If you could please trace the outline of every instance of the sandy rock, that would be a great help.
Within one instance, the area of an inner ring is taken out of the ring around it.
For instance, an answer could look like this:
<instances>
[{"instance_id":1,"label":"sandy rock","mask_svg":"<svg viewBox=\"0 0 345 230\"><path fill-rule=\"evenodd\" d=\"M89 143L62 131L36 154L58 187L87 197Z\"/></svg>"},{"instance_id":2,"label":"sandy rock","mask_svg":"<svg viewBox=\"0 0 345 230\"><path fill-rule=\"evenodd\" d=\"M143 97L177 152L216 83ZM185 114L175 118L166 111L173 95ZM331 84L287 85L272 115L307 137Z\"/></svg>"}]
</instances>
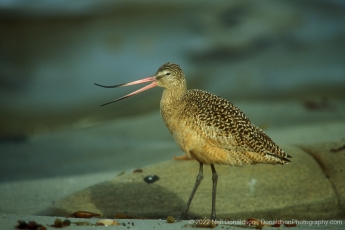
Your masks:
<instances>
[{"instance_id":1,"label":"sandy rock","mask_svg":"<svg viewBox=\"0 0 345 230\"><path fill-rule=\"evenodd\" d=\"M217 165L216 169L219 176L217 198L217 218L244 218L287 219L291 218L310 219L321 219L334 218L340 215L337 196L330 181L324 174L322 169L312 156L297 147L291 146L282 146L287 153L293 156L291 163L283 166L277 165L260 165L240 167ZM130 173L119 176L112 180L95 185L65 198L50 209L50 213L56 215L65 215L80 210L102 213L104 217L112 217L118 213L124 213L132 217L163 218L170 215L179 216L183 209L193 187L198 170L198 165L196 161L175 161L171 160L143 168L143 173ZM211 210L211 171L208 166L204 166L204 178L191 205L190 217L209 217ZM144 182L143 178L147 175L156 175L161 179L151 184Z\"/></svg>"},{"instance_id":2,"label":"sandy rock","mask_svg":"<svg viewBox=\"0 0 345 230\"><path fill-rule=\"evenodd\" d=\"M345 140L331 142L321 143L313 145L306 145L301 147L312 156L313 156L316 161L320 166L324 173L326 178L329 179L336 194L339 199L339 208L345 212L345 179L344 181L345 175Z\"/></svg>"}]
</instances>

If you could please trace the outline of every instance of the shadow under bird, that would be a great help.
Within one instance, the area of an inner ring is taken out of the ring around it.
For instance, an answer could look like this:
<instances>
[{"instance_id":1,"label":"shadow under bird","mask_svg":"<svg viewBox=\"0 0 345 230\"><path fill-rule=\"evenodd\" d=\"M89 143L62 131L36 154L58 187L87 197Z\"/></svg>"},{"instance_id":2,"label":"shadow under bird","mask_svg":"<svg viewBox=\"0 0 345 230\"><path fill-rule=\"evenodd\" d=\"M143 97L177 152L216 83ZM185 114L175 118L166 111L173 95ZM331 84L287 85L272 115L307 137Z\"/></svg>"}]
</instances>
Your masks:
<instances>
[{"instance_id":1,"label":"shadow under bird","mask_svg":"<svg viewBox=\"0 0 345 230\"><path fill-rule=\"evenodd\" d=\"M222 164L236 166L260 163L277 164L285 164L289 162L291 157L285 153L282 149L273 142L271 138L249 120L241 110L228 101L218 96L212 94L208 92L196 89L188 90L184 74L179 65L169 62L162 65L158 70L155 75L150 77L128 83L111 86L100 85L95 83L95 85L108 88L113 88L138 84L148 82L152 83L134 92L102 105L106 105L129 97L154 87L158 86L164 88L160 104L160 109L162 117L167 127L177 143L189 158L193 158L199 162L199 172L194 186L185 208L182 213L180 219L185 219L189 218L188 213L189 208L197 189L203 178L203 164L211 165L213 186L212 193L212 204L211 219L216 219L216 192L218 177L214 164Z\"/></svg>"}]
</instances>

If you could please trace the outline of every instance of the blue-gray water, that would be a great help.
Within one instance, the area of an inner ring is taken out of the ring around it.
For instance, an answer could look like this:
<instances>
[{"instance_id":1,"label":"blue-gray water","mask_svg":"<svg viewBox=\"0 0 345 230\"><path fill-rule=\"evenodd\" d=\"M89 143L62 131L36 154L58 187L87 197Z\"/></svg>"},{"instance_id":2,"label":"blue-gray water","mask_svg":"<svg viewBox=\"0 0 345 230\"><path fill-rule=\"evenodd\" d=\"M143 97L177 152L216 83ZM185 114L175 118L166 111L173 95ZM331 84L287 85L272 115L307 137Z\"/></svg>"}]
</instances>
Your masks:
<instances>
[{"instance_id":1,"label":"blue-gray water","mask_svg":"<svg viewBox=\"0 0 345 230\"><path fill-rule=\"evenodd\" d=\"M338 1L223 1L211 4L207 2L192 3L151 1L144 4L134 1L130 3L119 1L92 1L73 3L26 4L22 2L4 2L0 4L1 17L0 80L0 103L1 115L0 136L6 138L45 132L61 128L67 128L79 124L90 125L105 119L116 119L120 116L138 115L158 108L161 89L152 90L125 102L100 109L100 104L110 101L130 92L137 87L117 89L104 89L94 86L93 83L113 85L153 75L161 64L168 61L179 63L185 71L190 88L201 88L222 96L232 101L242 99L255 100L259 99L272 100L279 98L289 98L302 99L308 97L344 97L345 73L345 5Z\"/></svg>"}]
</instances>

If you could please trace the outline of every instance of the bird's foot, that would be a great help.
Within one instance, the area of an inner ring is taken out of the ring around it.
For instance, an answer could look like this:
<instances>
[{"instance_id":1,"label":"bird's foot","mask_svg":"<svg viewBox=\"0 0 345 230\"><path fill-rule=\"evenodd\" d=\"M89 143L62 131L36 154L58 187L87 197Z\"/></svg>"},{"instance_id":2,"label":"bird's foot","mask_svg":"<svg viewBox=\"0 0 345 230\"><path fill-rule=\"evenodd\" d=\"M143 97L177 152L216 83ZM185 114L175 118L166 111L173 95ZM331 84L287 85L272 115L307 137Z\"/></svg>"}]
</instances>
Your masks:
<instances>
[{"instance_id":1,"label":"bird's foot","mask_svg":"<svg viewBox=\"0 0 345 230\"><path fill-rule=\"evenodd\" d=\"M210 219L214 221L216 220L216 215L213 213L212 212Z\"/></svg>"},{"instance_id":2,"label":"bird's foot","mask_svg":"<svg viewBox=\"0 0 345 230\"><path fill-rule=\"evenodd\" d=\"M189 220L190 218L188 214L189 213L183 212L182 213L179 219L180 220Z\"/></svg>"},{"instance_id":3,"label":"bird's foot","mask_svg":"<svg viewBox=\"0 0 345 230\"><path fill-rule=\"evenodd\" d=\"M178 156L177 156L172 157L176 160L192 160L192 158L190 158L185 154L186 155Z\"/></svg>"}]
</instances>

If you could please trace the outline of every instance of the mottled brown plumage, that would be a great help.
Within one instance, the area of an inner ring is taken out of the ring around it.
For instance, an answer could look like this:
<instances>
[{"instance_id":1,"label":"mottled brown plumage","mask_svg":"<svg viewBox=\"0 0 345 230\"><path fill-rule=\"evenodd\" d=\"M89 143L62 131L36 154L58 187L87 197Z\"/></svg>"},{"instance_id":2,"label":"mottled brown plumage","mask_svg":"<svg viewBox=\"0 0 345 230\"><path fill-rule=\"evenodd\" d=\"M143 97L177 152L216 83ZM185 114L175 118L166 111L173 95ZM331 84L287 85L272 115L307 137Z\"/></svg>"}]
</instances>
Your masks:
<instances>
[{"instance_id":1,"label":"mottled brown plumage","mask_svg":"<svg viewBox=\"0 0 345 230\"><path fill-rule=\"evenodd\" d=\"M132 93L111 102L115 102L156 86L164 87L164 89L160 104L161 114L166 125L180 147L188 156L198 161L200 165L196 182L183 212L180 218L187 218L189 207L196 191L203 177L203 164L210 164L212 172L213 185L212 200L212 209L211 218L216 219L215 206L217 181L218 177L215 169L214 164L223 164L236 166L260 163L279 164L283 164L290 162L287 158L291 157L276 145L269 136L265 134L262 130L250 122L250 121L241 110L226 100L220 97L205 91L195 89L191 90L187 90L187 86L184 74L179 65L172 63L165 63L158 70L154 76L133 82L110 87L126 86L150 81L154 82L149 85Z\"/></svg>"},{"instance_id":2,"label":"mottled brown plumage","mask_svg":"<svg viewBox=\"0 0 345 230\"><path fill-rule=\"evenodd\" d=\"M181 148L189 157L194 158L200 162L206 164L219 164L240 165L260 163L283 164L289 162L287 154L281 149L260 129L250 122L250 121L241 110L226 100L222 98L205 91L195 89L191 90L186 90L186 83L184 79L184 74L178 65L170 63L166 63L159 68L156 74L159 79L172 78L157 84L165 88L161 101L161 113L164 121L170 131ZM179 83L177 84L170 84L171 81Z\"/></svg>"}]
</instances>

